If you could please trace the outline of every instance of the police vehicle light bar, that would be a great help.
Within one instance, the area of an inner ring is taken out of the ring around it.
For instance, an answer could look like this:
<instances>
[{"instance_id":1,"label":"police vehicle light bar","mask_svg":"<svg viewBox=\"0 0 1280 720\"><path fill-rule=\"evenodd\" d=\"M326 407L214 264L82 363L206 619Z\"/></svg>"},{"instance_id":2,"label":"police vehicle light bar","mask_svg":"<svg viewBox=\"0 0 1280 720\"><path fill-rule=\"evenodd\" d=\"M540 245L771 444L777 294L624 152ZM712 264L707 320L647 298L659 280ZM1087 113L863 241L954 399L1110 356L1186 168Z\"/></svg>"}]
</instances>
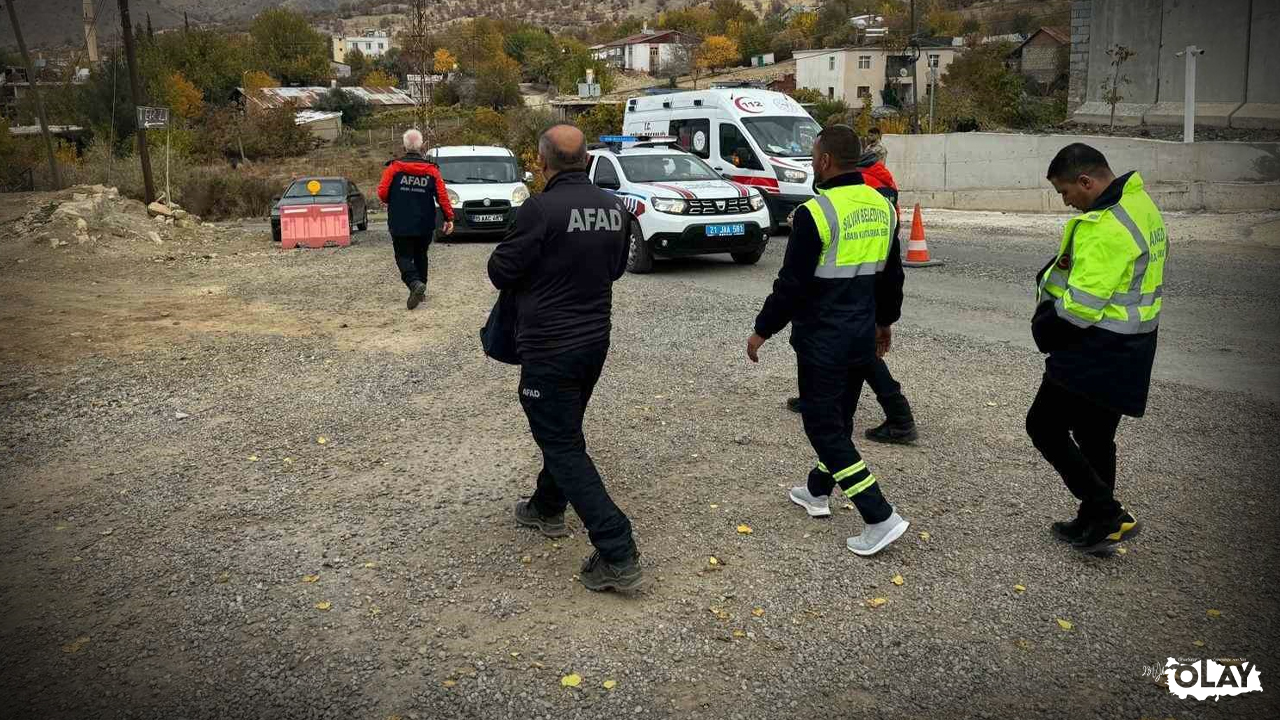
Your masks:
<instances>
[{"instance_id":1,"label":"police vehicle light bar","mask_svg":"<svg viewBox=\"0 0 1280 720\"><path fill-rule=\"evenodd\" d=\"M642 142L676 142L678 138L668 135L604 135L599 138L600 142L611 144Z\"/></svg>"}]
</instances>

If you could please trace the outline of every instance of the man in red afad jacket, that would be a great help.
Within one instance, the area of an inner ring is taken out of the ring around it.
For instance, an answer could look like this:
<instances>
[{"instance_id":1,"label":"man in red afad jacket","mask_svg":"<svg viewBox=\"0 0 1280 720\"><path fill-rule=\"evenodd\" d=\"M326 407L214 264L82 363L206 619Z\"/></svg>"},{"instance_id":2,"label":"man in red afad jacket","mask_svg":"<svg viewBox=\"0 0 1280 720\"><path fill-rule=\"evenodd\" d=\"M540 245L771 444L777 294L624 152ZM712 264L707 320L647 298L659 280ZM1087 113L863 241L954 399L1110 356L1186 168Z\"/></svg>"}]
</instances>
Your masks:
<instances>
[{"instance_id":1,"label":"man in red afad jacket","mask_svg":"<svg viewBox=\"0 0 1280 720\"><path fill-rule=\"evenodd\" d=\"M918 433L910 405L899 383L895 380L883 358L878 356L871 366L871 371L866 380L873 391L885 414L885 420L881 425L866 430L865 435L869 440L886 443L905 444L917 440ZM892 175L874 150L869 150L863 154L856 167L866 185L875 189L892 202L894 209L898 208L898 189ZM788 400L788 407L794 412L800 412L800 398L795 397ZM898 226L895 224L895 241ZM874 133L871 138L879 140Z\"/></svg>"},{"instance_id":2,"label":"man in red afad jacket","mask_svg":"<svg viewBox=\"0 0 1280 720\"><path fill-rule=\"evenodd\" d=\"M443 232L446 236L453 231L454 211L449 200L447 188L438 167L422 156L424 141L420 131L410 128L403 136L405 155L389 163L382 176L377 192L379 198L388 208L388 228L392 237L395 259L403 280L410 292L406 307L411 310L417 307L425 297L428 274L428 249L433 237L437 202L444 215Z\"/></svg>"}]
</instances>

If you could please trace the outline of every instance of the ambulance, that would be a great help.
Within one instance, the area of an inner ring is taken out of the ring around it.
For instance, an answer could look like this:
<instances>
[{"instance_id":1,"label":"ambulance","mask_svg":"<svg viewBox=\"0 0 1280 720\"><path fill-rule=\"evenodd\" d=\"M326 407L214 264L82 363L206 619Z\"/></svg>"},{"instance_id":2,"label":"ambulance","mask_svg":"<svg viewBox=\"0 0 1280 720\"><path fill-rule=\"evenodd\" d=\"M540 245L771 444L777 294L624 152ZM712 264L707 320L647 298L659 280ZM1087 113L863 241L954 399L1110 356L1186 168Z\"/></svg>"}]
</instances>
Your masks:
<instances>
[{"instance_id":1,"label":"ambulance","mask_svg":"<svg viewBox=\"0 0 1280 720\"><path fill-rule=\"evenodd\" d=\"M670 135L676 138L678 147L699 157L724 177L737 183L758 188L764 195L774 226L788 223L788 218L795 208L814 196L811 158L812 144L821 127L793 98L781 93L755 88L716 88L702 91L679 91L627 99L622 131L626 135Z\"/></svg>"}]
</instances>

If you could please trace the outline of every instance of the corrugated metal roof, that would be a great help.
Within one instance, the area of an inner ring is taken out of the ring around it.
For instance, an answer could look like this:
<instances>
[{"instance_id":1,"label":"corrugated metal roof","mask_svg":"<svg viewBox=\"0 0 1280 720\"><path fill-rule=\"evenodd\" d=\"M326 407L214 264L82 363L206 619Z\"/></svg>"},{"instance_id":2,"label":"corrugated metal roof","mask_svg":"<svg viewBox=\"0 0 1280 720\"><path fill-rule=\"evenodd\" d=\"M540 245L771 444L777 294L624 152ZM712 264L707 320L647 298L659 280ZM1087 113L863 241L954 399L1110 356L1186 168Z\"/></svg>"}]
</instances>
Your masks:
<instances>
[{"instance_id":1,"label":"corrugated metal roof","mask_svg":"<svg viewBox=\"0 0 1280 720\"><path fill-rule=\"evenodd\" d=\"M276 108L292 103L301 108L309 108L331 89L327 87L275 87L259 89L250 93L241 92L254 104L263 108ZM392 87L344 87L340 89L362 98L371 105L382 107L412 106L416 104L413 98L402 90Z\"/></svg>"},{"instance_id":2,"label":"corrugated metal roof","mask_svg":"<svg viewBox=\"0 0 1280 720\"><path fill-rule=\"evenodd\" d=\"M295 124L301 125L331 119L337 117L341 117L342 113L338 111L299 110L295 114Z\"/></svg>"}]
</instances>

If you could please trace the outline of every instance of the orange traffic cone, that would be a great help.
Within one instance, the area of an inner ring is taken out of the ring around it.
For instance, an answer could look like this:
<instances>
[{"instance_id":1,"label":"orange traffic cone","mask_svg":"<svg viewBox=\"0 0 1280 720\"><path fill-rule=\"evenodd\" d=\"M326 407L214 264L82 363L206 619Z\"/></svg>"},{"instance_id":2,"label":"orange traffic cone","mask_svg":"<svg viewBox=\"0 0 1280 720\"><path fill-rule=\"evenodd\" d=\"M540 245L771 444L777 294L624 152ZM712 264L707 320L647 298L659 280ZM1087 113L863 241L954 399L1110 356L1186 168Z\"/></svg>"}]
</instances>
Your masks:
<instances>
[{"instance_id":1,"label":"orange traffic cone","mask_svg":"<svg viewBox=\"0 0 1280 720\"><path fill-rule=\"evenodd\" d=\"M943 265L944 261L931 259L925 239L920 205L917 203L914 208L913 219L911 234L907 247L906 258L902 265L909 267L925 267Z\"/></svg>"}]
</instances>

